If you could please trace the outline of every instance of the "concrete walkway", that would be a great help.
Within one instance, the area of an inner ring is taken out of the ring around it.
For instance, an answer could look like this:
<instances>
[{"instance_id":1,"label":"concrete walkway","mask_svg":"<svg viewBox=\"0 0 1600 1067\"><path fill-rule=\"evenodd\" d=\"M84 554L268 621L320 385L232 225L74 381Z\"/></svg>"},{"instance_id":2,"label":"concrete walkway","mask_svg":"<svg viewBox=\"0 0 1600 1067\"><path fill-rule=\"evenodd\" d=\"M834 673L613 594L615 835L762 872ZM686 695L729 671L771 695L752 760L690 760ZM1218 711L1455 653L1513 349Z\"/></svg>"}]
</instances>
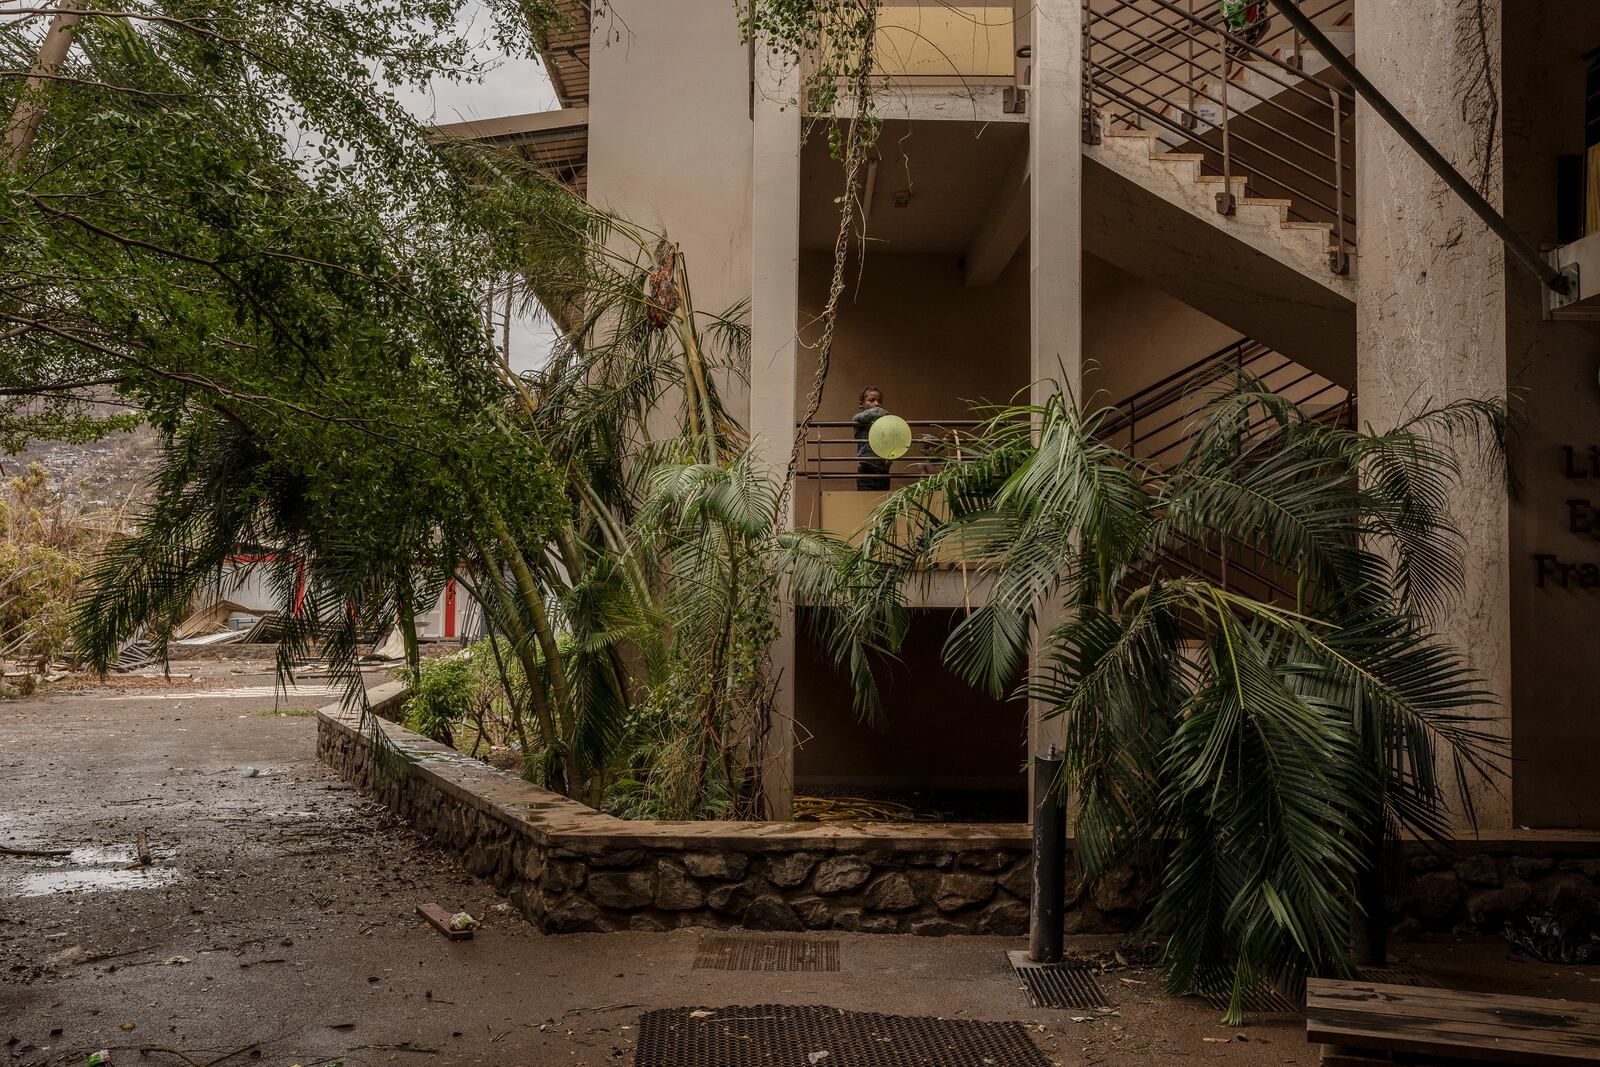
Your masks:
<instances>
[{"instance_id":1,"label":"concrete walkway","mask_svg":"<svg viewBox=\"0 0 1600 1067\"><path fill-rule=\"evenodd\" d=\"M7 1041L0 1064L82 1064L90 1051L111 1047L114 1064L212 1064L617 1064L631 1063L637 1017L648 1008L785 1002L900 1014L1025 1020L1050 1060L1061 1063L1217 1061L1240 1067L1315 1062L1298 1019L1263 1020L1241 1031L1220 1027L1214 1009L1161 995L1157 974L1135 969L1100 979L1119 1010L1092 1022L1072 1021L1074 1013L1028 1009L1004 959L1011 939L842 936L838 973L735 973L692 969L699 933L540 936L481 884L314 762L314 719L294 713L328 702L325 690L307 690L275 706L265 676L208 664L209 675L183 686L111 687L0 704L0 847L73 849L60 859L0 857L0 1041ZM1520 992L1600 998L1600 983L1528 964L1508 964ZM416 904L430 901L486 917L475 940L450 944L413 915ZM1501 966L1502 947L1438 945L1421 951L1464 964ZM146 829L154 866L129 871L141 829Z\"/></svg>"}]
</instances>

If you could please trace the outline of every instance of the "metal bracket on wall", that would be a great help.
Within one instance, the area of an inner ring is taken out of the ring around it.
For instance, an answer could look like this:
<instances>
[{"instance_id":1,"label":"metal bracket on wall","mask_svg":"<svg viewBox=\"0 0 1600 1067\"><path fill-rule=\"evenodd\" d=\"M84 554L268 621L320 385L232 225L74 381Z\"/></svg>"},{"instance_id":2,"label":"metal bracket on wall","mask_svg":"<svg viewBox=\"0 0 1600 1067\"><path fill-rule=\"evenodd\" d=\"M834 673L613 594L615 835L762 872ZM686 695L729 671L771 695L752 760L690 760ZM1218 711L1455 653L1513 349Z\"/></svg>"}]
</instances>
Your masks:
<instances>
[{"instance_id":1,"label":"metal bracket on wall","mask_svg":"<svg viewBox=\"0 0 1600 1067\"><path fill-rule=\"evenodd\" d=\"M1575 308L1571 307L1582 295L1579 264L1575 262L1562 266L1558 260L1559 252L1548 253L1549 260L1568 281L1567 292L1561 293L1548 286L1543 287L1544 301L1544 319L1593 320L1600 319L1600 309Z\"/></svg>"},{"instance_id":2,"label":"metal bracket on wall","mask_svg":"<svg viewBox=\"0 0 1600 1067\"><path fill-rule=\"evenodd\" d=\"M1102 140L1101 127L1098 114L1092 106L1085 106L1083 113L1082 134L1083 143L1089 145L1100 145Z\"/></svg>"},{"instance_id":3,"label":"metal bracket on wall","mask_svg":"<svg viewBox=\"0 0 1600 1067\"><path fill-rule=\"evenodd\" d=\"M1003 90L1002 112L1008 114L1025 114L1027 110L1027 89L1016 86L1006 86Z\"/></svg>"},{"instance_id":4,"label":"metal bracket on wall","mask_svg":"<svg viewBox=\"0 0 1600 1067\"><path fill-rule=\"evenodd\" d=\"M1329 269L1333 274L1342 276L1349 274L1350 264L1350 256L1347 250L1341 249L1331 249L1328 254L1329 258Z\"/></svg>"}]
</instances>

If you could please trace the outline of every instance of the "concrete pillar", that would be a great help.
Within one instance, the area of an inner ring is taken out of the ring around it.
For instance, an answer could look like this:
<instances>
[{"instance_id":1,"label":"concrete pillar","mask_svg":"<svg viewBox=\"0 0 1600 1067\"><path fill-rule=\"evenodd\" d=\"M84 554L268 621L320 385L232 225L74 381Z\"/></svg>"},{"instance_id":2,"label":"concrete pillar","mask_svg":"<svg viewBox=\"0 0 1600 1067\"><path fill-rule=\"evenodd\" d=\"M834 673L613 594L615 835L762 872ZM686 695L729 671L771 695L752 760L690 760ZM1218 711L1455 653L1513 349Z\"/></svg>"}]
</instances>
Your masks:
<instances>
[{"instance_id":1,"label":"concrete pillar","mask_svg":"<svg viewBox=\"0 0 1600 1067\"><path fill-rule=\"evenodd\" d=\"M759 47L755 54L752 232L753 253L751 335L750 430L754 446L767 469L779 478L787 469L795 430L799 255L799 214L801 111L798 102L800 79L797 64ZM780 634L769 650L770 666L778 680L772 717L767 729L762 779L771 819L788 819L793 792L795 621L793 609L785 607L779 622ZM793 529L793 505L784 521Z\"/></svg>"},{"instance_id":2,"label":"concrete pillar","mask_svg":"<svg viewBox=\"0 0 1600 1067\"><path fill-rule=\"evenodd\" d=\"M1031 7L1032 75L1028 96L1030 171L1030 289L1032 398L1038 403L1059 388L1082 392L1082 158L1081 135L1083 96L1082 57L1082 5L1080 0L1040 0ZM1043 706L1034 702L1029 707L1029 746L1035 754L1065 739L1064 721L1042 719ZM1040 628L1047 628L1060 614L1054 607L1041 612Z\"/></svg>"},{"instance_id":3,"label":"concrete pillar","mask_svg":"<svg viewBox=\"0 0 1600 1067\"><path fill-rule=\"evenodd\" d=\"M1356 112L1358 227L1358 390L1360 419L1382 432L1426 407L1466 397L1506 396L1506 271L1503 247L1381 119L1362 103ZM1502 202L1500 36L1502 0L1389 0L1357 4L1356 63L1378 87L1498 208ZM1487 726L1509 737L1512 695L1508 563L1508 505L1504 484L1480 464L1463 448L1466 476L1451 505L1466 538L1465 599L1440 622L1443 638L1468 655L1472 668L1503 703ZM1480 827L1491 830L1511 827L1510 779L1470 787ZM1451 776L1445 775L1458 818L1464 811Z\"/></svg>"}]
</instances>

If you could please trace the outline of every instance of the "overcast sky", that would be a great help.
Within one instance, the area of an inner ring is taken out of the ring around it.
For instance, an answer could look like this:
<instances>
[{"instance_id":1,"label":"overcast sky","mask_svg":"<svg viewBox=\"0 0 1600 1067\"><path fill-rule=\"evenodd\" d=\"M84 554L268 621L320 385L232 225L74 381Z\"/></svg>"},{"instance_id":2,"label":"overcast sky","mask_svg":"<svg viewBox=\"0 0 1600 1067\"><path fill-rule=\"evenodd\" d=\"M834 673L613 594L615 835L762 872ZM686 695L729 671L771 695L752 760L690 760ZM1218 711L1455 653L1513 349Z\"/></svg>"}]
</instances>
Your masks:
<instances>
[{"instance_id":1,"label":"overcast sky","mask_svg":"<svg viewBox=\"0 0 1600 1067\"><path fill-rule=\"evenodd\" d=\"M539 63L529 59L509 59L495 51L487 41L487 33L481 33L485 43L480 57L498 63L479 84L437 83L428 91L406 89L399 92L399 99L424 121L438 123L483 119L557 109L559 105L553 87ZM516 321L513 325L510 349L513 367L523 370L543 363L554 333L547 322ZM477 27L487 27L486 19L480 17Z\"/></svg>"}]
</instances>

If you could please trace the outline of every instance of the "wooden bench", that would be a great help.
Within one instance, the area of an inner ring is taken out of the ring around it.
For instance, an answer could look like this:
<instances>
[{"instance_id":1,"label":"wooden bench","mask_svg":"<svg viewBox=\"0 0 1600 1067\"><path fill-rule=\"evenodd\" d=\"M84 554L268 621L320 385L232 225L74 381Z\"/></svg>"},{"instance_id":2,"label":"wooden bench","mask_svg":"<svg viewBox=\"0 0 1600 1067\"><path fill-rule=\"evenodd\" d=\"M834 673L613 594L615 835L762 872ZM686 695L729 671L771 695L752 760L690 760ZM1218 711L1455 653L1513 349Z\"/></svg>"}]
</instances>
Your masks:
<instances>
[{"instance_id":1,"label":"wooden bench","mask_svg":"<svg viewBox=\"0 0 1600 1067\"><path fill-rule=\"evenodd\" d=\"M1432 988L1314 979L1307 985L1307 1039L1322 1044L1324 1067L1369 1067L1381 1063L1494 1063L1556 1067L1560 1065L1600 1063L1600 1005L1532 998L1471 993Z\"/></svg>"}]
</instances>

